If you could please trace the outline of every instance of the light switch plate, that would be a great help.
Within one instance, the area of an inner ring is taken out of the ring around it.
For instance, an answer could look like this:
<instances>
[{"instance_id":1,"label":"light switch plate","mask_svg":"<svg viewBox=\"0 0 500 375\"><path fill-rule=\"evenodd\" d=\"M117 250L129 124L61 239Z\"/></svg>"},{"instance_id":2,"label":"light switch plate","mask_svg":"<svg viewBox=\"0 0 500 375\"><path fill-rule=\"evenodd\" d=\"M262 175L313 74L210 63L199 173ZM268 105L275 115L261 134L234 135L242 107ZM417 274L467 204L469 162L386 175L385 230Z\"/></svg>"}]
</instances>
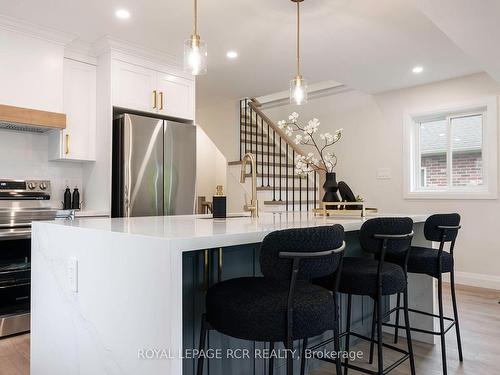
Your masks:
<instances>
[{"instance_id":1,"label":"light switch plate","mask_svg":"<svg viewBox=\"0 0 500 375\"><path fill-rule=\"evenodd\" d=\"M392 176L391 175L391 169L389 168L378 168L377 171L377 179L382 180L390 180Z\"/></svg>"},{"instance_id":2,"label":"light switch plate","mask_svg":"<svg viewBox=\"0 0 500 375\"><path fill-rule=\"evenodd\" d=\"M78 292L78 260L75 258L70 258L68 261L68 266L67 270L68 274L68 281L70 290L75 293Z\"/></svg>"}]
</instances>

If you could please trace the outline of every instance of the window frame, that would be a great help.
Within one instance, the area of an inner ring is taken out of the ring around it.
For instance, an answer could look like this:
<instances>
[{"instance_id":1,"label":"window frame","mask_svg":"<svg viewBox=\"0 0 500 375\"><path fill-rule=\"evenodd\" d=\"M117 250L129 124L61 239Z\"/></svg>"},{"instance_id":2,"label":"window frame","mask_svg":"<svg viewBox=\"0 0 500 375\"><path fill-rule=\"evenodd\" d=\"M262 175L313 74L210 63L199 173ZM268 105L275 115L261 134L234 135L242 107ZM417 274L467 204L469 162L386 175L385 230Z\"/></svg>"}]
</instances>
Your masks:
<instances>
[{"instance_id":1,"label":"window frame","mask_svg":"<svg viewBox=\"0 0 500 375\"><path fill-rule=\"evenodd\" d=\"M404 199L497 199L498 194L497 187L498 172L497 167L497 154L498 142L497 129L498 125L497 106L497 97L490 97L428 110L407 112L405 115L403 136L404 184ZM451 146L452 139L451 118L465 117L478 114L483 114L482 141L482 158L483 184L475 186L451 186L453 173L452 166L453 154ZM421 163L419 132L420 124L425 121L440 120L446 119L448 144L446 152L447 158L447 178L449 187L422 187L420 183Z\"/></svg>"}]
</instances>

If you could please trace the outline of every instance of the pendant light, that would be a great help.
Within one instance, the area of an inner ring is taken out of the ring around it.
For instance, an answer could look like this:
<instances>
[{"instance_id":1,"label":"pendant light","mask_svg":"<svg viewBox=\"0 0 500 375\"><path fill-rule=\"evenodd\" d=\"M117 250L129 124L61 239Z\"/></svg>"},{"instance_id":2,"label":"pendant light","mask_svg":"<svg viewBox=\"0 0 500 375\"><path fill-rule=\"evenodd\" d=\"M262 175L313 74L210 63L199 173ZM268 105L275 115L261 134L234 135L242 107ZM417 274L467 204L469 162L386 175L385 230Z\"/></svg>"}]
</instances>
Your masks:
<instances>
[{"instance_id":1,"label":"pendant light","mask_svg":"<svg viewBox=\"0 0 500 375\"><path fill-rule=\"evenodd\" d=\"M207 70L207 43L201 39L198 33L198 17L197 15L198 11L197 0L194 0L194 22L193 33L190 38L184 43L184 70L191 73L193 75L199 75L206 74Z\"/></svg>"},{"instance_id":2,"label":"pendant light","mask_svg":"<svg viewBox=\"0 0 500 375\"><path fill-rule=\"evenodd\" d=\"M293 104L299 105L307 103L308 95L308 89L307 82L302 76L300 72L300 3L304 0L290 0L297 4L297 33L296 56L296 63L297 73L294 79L290 81L290 103Z\"/></svg>"}]
</instances>

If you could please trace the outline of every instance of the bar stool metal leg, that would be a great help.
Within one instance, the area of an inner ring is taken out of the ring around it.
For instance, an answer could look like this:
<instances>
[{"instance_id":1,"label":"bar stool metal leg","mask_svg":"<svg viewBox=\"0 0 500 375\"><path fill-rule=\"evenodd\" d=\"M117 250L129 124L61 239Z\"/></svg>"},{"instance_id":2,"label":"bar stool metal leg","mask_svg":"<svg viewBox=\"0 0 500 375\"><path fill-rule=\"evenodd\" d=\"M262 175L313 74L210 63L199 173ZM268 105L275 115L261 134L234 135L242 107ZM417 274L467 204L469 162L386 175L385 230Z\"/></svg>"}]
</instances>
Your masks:
<instances>
[{"instance_id":1,"label":"bar stool metal leg","mask_svg":"<svg viewBox=\"0 0 500 375\"><path fill-rule=\"evenodd\" d=\"M397 344L398 342L398 330L400 319L400 313L401 295L399 292L397 295L397 306L395 322L396 327L395 328L395 332L394 343Z\"/></svg>"},{"instance_id":2,"label":"bar stool metal leg","mask_svg":"<svg viewBox=\"0 0 500 375\"><path fill-rule=\"evenodd\" d=\"M272 352L273 352L274 348L274 342L270 342L269 345L270 353L270 357L268 361L268 365L269 367L268 371L268 375L273 375L274 371L274 356Z\"/></svg>"},{"instance_id":3,"label":"bar stool metal leg","mask_svg":"<svg viewBox=\"0 0 500 375\"><path fill-rule=\"evenodd\" d=\"M382 308L381 293L380 289L377 298L377 336L378 364L378 374L383 375L384 371L383 360L383 346L382 325L382 321L381 317L383 316Z\"/></svg>"},{"instance_id":4,"label":"bar stool metal leg","mask_svg":"<svg viewBox=\"0 0 500 375\"><path fill-rule=\"evenodd\" d=\"M369 364L373 364L374 347L375 333L376 321L377 303L375 299L374 301L373 310L372 321L371 340L370 345Z\"/></svg>"},{"instance_id":5,"label":"bar stool metal leg","mask_svg":"<svg viewBox=\"0 0 500 375\"><path fill-rule=\"evenodd\" d=\"M346 330L347 334L346 335L346 339L345 352L347 353L349 352L350 336L351 316L352 300L352 296L350 293L348 296L347 311L347 315ZM347 365L349 361L348 355L347 355L344 361L345 365L346 365L344 369L344 375L348 375L348 369Z\"/></svg>"},{"instance_id":6,"label":"bar stool metal leg","mask_svg":"<svg viewBox=\"0 0 500 375\"><path fill-rule=\"evenodd\" d=\"M202 317L201 328L199 346L199 353L197 371L197 375L203 375L204 356L202 354L201 356L201 351L205 349L206 342L207 328L206 316L204 314Z\"/></svg>"},{"instance_id":7,"label":"bar stool metal leg","mask_svg":"<svg viewBox=\"0 0 500 375\"><path fill-rule=\"evenodd\" d=\"M447 375L446 349L445 339L444 322L443 300L442 287L442 275L443 274L439 273L438 284L438 298L439 312L440 334L441 341L442 359L443 371L443 375Z\"/></svg>"},{"instance_id":8,"label":"bar stool metal leg","mask_svg":"<svg viewBox=\"0 0 500 375\"><path fill-rule=\"evenodd\" d=\"M456 300L455 286L454 277L454 270L452 269L450 277L451 285L451 290L452 300L454 315L455 324L459 357L460 362L463 362L462 346L461 341L460 331L459 324L458 312Z\"/></svg>"},{"instance_id":9,"label":"bar stool metal leg","mask_svg":"<svg viewBox=\"0 0 500 375\"><path fill-rule=\"evenodd\" d=\"M408 348L408 352L409 356L410 364L411 375L415 375L416 372L415 367L414 357L413 350L411 335L410 323L409 320L409 313L408 292L407 290L403 293L404 303L404 315L405 323L406 337ZM399 293L398 296L399 298Z\"/></svg>"},{"instance_id":10,"label":"bar stool metal leg","mask_svg":"<svg viewBox=\"0 0 500 375\"><path fill-rule=\"evenodd\" d=\"M340 353L340 349L339 326L339 321L337 317L336 323L334 327L334 349L336 353ZM336 375L340 375L342 374L341 363L339 356L337 356L336 361Z\"/></svg>"},{"instance_id":11,"label":"bar stool metal leg","mask_svg":"<svg viewBox=\"0 0 500 375\"><path fill-rule=\"evenodd\" d=\"M300 374L303 375L305 374L306 360L305 355L306 347L307 349L308 339L306 338L304 339L303 340L302 348L301 361L301 369Z\"/></svg>"}]
</instances>

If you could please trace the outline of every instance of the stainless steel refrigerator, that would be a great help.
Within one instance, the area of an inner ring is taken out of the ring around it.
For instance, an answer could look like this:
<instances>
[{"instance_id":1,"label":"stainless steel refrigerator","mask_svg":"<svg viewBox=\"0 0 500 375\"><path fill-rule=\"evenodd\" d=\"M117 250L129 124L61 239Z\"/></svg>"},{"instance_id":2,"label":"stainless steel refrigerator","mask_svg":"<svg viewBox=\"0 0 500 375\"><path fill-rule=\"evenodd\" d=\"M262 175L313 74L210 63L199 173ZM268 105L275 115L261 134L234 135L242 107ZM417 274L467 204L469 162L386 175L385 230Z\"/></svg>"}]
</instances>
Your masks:
<instances>
[{"instance_id":1,"label":"stainless steel refrigerator","mask_svg":"<svg viewBox=\"0 0 500 375\"><path fill-rule=\"evenodd\" d=\"M192 124L130 114L123 114L115 118L113 125L112 217L156 216L188 214L194 214L195 196L196 164L196 127Z\"/></svg>"}]
</instances>

